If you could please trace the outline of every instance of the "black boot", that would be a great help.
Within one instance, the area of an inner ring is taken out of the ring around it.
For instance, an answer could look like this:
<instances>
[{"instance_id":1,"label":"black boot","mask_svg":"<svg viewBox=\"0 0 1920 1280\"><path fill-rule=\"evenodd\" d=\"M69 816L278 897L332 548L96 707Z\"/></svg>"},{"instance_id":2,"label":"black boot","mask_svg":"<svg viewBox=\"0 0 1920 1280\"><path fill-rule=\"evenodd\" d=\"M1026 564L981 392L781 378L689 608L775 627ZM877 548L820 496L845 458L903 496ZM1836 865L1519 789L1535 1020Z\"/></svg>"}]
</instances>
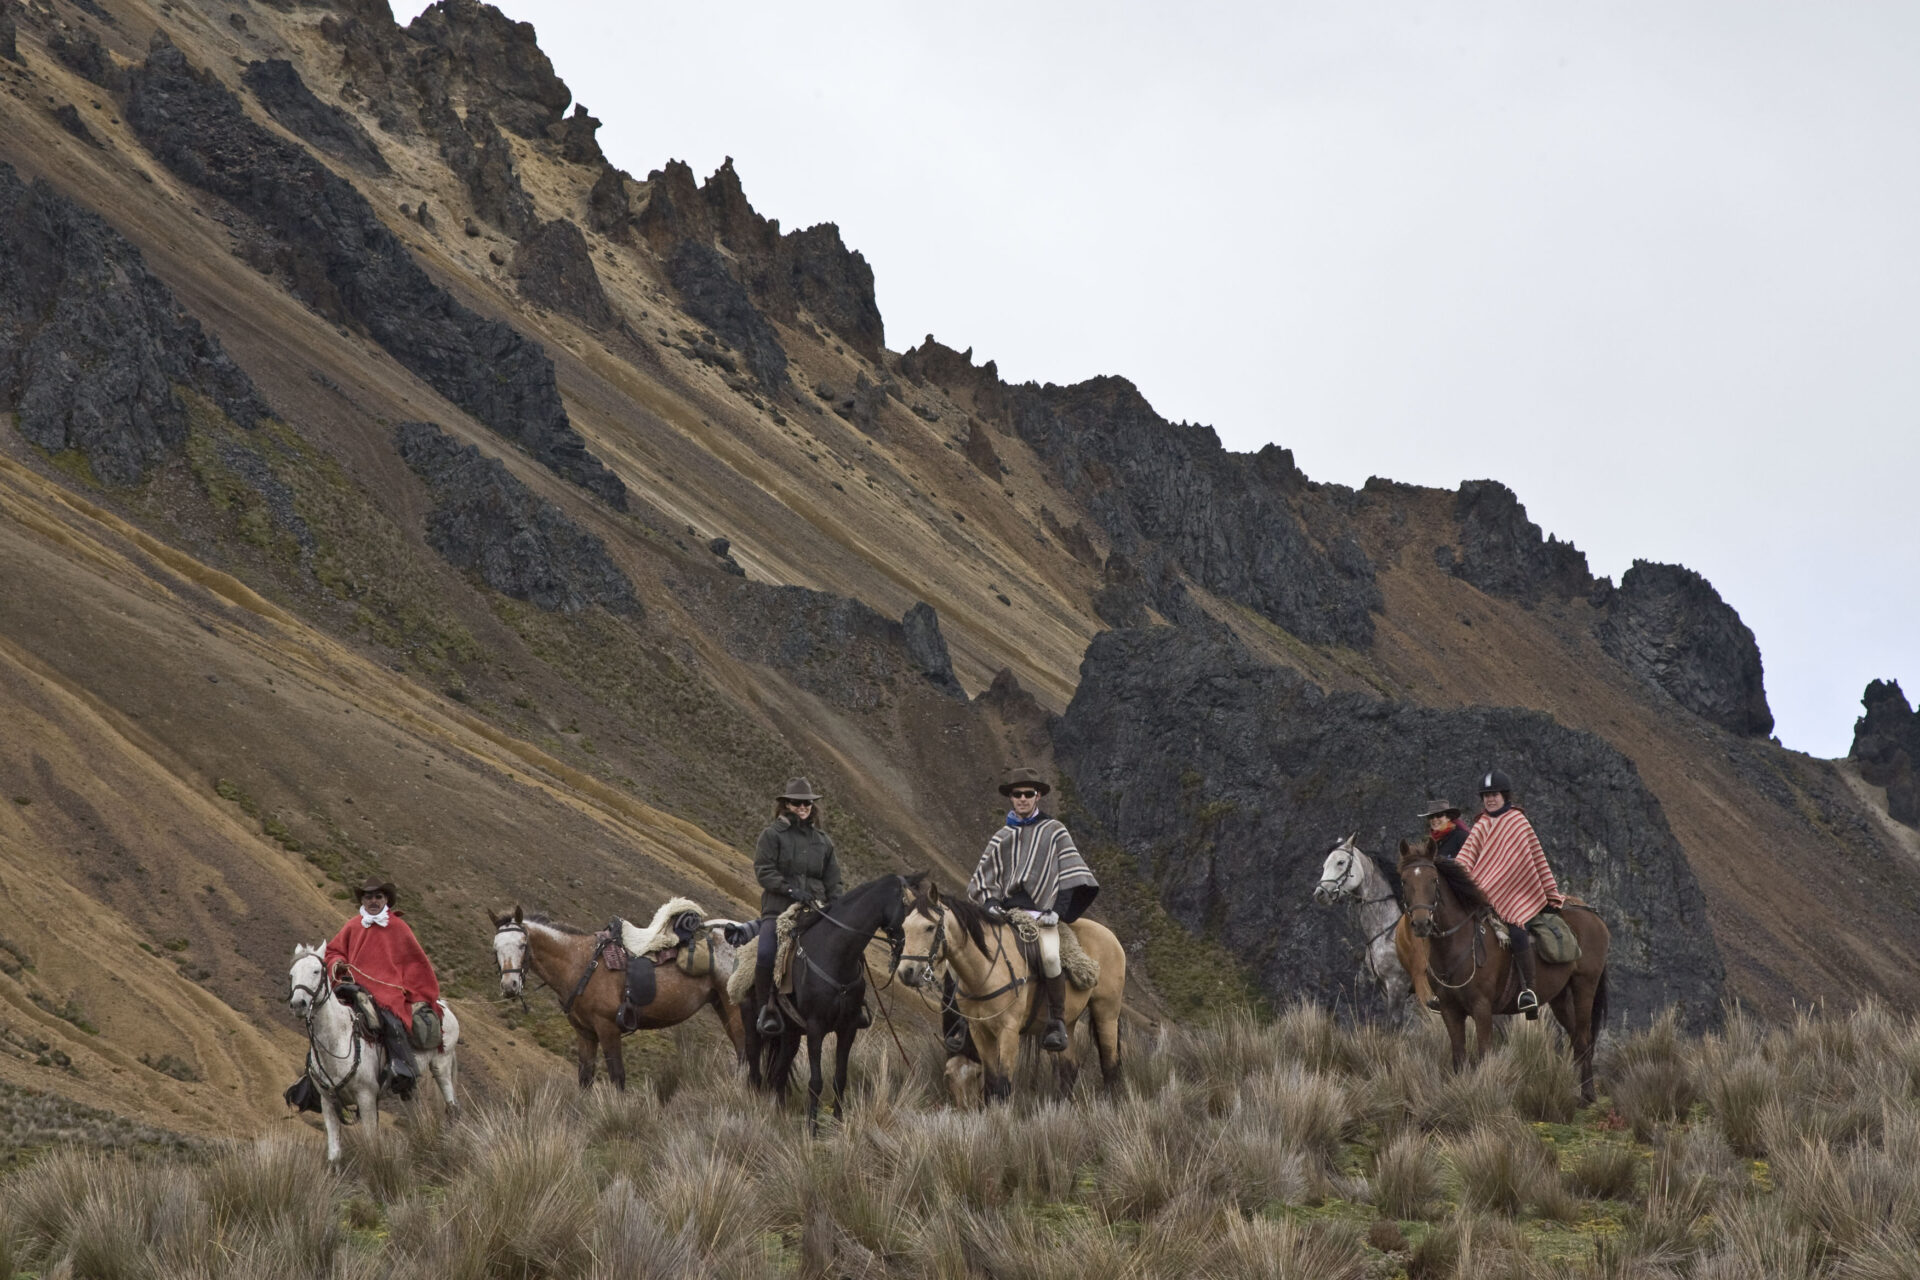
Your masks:
<instances>
[{"instance_id":1,"label":"black boot","mask_svg":"<svg viewBox=\"0 0 1920 1280\"><path fill-rule=\"evenodd\" d=\"M1049 1010L1049 1018L1041 1043L1042 1049L1051 1052L1062 1052L1067 1049L1069 1041L1064 1019L1065 995L1065 975L1055 975L1044 978Z\"/></svg>"},{"instance_id":2,"label":"black boot","mask_svg":"<svg viewBox=\"0 0 1920 1280\"><path fill-rule=\"evenodd\" d=\"M764 1037L780 1036L784 1029L784 1020L776 1005L773 987L773 959L769 957L756 965L754 988L755 999L761 1010L756 1021L756 1030Z\"/></svg>"},{"instance_id":3,"label":"black boot","mask_svg":"<svg viewBox=\"0 0 1920 1280\"><path fill-rule=\"evenodd\" d=\"M409 1098L418 1078L418 1068L406 1029L397 1017L383 1009L381 1013L384 1046L387 1054L387 1074L391 1091L403 1100Z\"/></svg>"},{"instance_id":4,"label":"black boot","mask_svg":"<svg viewBox=\"0 0 1920 1280\"><path fill-rule=\"evenodd\" d=\"M1511 957L1519 976L1520 990L1516 999L1516 1011L1521 1012L1529 1020L1537 1020L1539 1001L1534 990L1535 968L1530 938L1525 925L1509 925L1509 938Z\"/></svg>"},{"instance_id":5,"label":"black boot","mask_svg":"<svg viewBox=\"0 0 1920 1280\"><path fill-rule=\"evenodd\" d=\"M944 1046L949 1056L962 1056L967 1054L970 1044L969 1026L957 1006L957 985L952 976L948 974L943 985L942 1017Z\"/></svg>"}]
</instances>

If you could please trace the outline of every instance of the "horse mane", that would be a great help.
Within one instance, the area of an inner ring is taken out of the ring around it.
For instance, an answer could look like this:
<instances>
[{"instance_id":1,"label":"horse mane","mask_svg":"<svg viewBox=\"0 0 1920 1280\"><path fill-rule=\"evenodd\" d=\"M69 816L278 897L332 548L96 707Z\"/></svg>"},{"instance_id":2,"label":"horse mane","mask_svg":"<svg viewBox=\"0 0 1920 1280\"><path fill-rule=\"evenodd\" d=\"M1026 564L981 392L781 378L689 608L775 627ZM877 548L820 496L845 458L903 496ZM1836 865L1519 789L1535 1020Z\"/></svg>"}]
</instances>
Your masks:
<instances>
[{"instance_id":1,"label":"horse mane","mask_svg":"<svg viewBox=\"0 0 1920 1280\"><path fill-rule=\"evenodd\" d=\"M987 922L983 908L964 897L942 895L938 904L948 910L960 927L983 955L990 954L984 931ZM924 895L916 899L914 906L918 907L926 903Z\"/></svg>"},{"instance_id":2,"label":"horse mane","mask_svg":"<svg viewBox=\"0 0 1920 1280\"><path fill-rule=\"evenodd\" d=\"M1404 909L1405 901L1404 886L1400 875L1397 861L1384 855L1367 853L1365 855L1372 863L1387 885L1394 901ZM1366 852L1358 849L1356 845L1356 852Z\"/></svg>"},{"instance_id":3,"label":"horse mane","mask_svg":"<svg viewBox=\"0 0 1920 1280\"><path fill-rule=\"evenodd\" d=\"M1431 858L1432 863L1462 907L1470 913L1490 906L1485 897L1466 870L1452 858Z\"/></svg>"}]
</instances>

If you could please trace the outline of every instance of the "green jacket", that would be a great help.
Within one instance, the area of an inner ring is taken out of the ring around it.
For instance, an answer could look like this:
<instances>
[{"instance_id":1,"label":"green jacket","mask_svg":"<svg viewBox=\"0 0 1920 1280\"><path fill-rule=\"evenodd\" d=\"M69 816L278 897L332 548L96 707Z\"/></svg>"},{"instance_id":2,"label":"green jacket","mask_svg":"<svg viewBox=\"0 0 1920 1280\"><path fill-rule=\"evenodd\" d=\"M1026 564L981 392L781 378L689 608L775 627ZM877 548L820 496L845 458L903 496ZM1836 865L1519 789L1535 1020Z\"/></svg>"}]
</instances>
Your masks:
<instances>
[{"instance_id":1,"label":"green jacket","mask_svg":"<svg viewBox=\"0 0 1920 1280\"><path fill-rule=\"evenodd\" d=\"M841 879L831 838L815 826L798 827L783 816L766 827L758 838L755 856L755 874L763 889L761 915L777 914L795 902L817 900L829 905L841 895Z\"/></svg>"}]
</instances>

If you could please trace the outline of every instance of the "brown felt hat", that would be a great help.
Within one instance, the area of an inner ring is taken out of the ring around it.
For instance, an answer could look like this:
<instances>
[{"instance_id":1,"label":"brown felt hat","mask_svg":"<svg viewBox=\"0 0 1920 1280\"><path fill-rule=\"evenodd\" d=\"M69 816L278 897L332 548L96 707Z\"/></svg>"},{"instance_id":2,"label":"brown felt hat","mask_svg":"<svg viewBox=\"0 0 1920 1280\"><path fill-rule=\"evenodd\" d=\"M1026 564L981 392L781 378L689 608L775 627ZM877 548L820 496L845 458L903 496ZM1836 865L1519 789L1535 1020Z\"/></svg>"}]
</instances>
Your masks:
<instances>
[{"instance_id":1,"label":"brown felt hat","mask_svg":"<svg viewBox=\"0 0 1920 1280\"><path fill-rule=\"evenodd\" d=\"M394 904L396 897L395 887L392 881L383 881L373 878L369 878L357 889L356 898L375 892L383 894L390 906Z\"/></svg>"},{"instance_id":2,"label":"brown felt hat","mask_svg":"<svg viewBox=\"0 0 1920 1280\"><path fill-rule=\"evenodd\" d=\"M1038 772L1028 767L1022 766L1010 770L1006 781L999 786L999 793L1004 796L1009 796L1015 787L1033 786L1042 797L1050 793L1051 787Z\"/></svg>"},{"instance_id":3,"label":"brown felt hat","mask_svg":"<svg viewBox=\"0 0 1920 1280\"><path fill-rule=\"evenodd\" d=\"M1444 815L1458 818L1461 812L1460 808L1443 799L1434 799L1429 801L1427 810L1418 816L1423 820Z\"/></svg>"},{"instance_id":4,"label":"brown felt hat","mask_svg":"<svg viewBox=\"0 0 1920 1280\"><path fill-rule=\"evenodd\" d=\"M812 785L806 777L795 777L788 780L783 790L776 795L776 800L817 801L824 797L814 791Z\"/></svg>"}]
</instances>

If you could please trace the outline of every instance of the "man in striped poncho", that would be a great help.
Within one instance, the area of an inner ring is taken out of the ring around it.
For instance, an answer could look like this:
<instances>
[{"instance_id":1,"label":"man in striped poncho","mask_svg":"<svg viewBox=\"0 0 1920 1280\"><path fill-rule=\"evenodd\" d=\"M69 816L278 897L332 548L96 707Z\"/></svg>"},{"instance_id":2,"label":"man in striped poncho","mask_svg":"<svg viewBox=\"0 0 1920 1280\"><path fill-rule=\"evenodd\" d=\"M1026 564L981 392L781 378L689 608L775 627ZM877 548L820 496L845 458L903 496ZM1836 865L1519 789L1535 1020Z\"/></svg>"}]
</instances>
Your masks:
<instances>
[{"instance_id":1,"label":"man in striped poncho","mask_svg":"<svg viewBox=\"0 0 1920 1280\"><path fill-rule=\"evenodd\" d=\"M967 888L968 897L985 906L1028 912L1039 927L1041 959L1050 1016L1041 1042L1043 1049L1059 1053L1069 1046L1064 1020L1065 993L1057 925L1077 919L1093 901L1099 887L1063 823L1040 810L1039 801L1051 788L1035 770L1018 767L998 789L1013 805L1002 827L991 837Z\"/></svg>"},{"instance_id":2,"label":"man in striped poncho","mask_svg":"<svg viewBox=\"0 0 1920 1280\"><path fill-rule=\"evenodd\" d=\"M1522 810L1511 803L1512 781L1502 772L1494 769L1484 775L1480 793L1485 816L1475 822L1456 858L1457 865L1466 871L1508 928L1512 959L1520 975L1521 988L1515 1006L1530 1019L1537 1017L1538 998L1534 991L1534 964L1528 925L1545 907L1559 908L1564 901L1535 832Z\"/></svg>"}]
</instances>

